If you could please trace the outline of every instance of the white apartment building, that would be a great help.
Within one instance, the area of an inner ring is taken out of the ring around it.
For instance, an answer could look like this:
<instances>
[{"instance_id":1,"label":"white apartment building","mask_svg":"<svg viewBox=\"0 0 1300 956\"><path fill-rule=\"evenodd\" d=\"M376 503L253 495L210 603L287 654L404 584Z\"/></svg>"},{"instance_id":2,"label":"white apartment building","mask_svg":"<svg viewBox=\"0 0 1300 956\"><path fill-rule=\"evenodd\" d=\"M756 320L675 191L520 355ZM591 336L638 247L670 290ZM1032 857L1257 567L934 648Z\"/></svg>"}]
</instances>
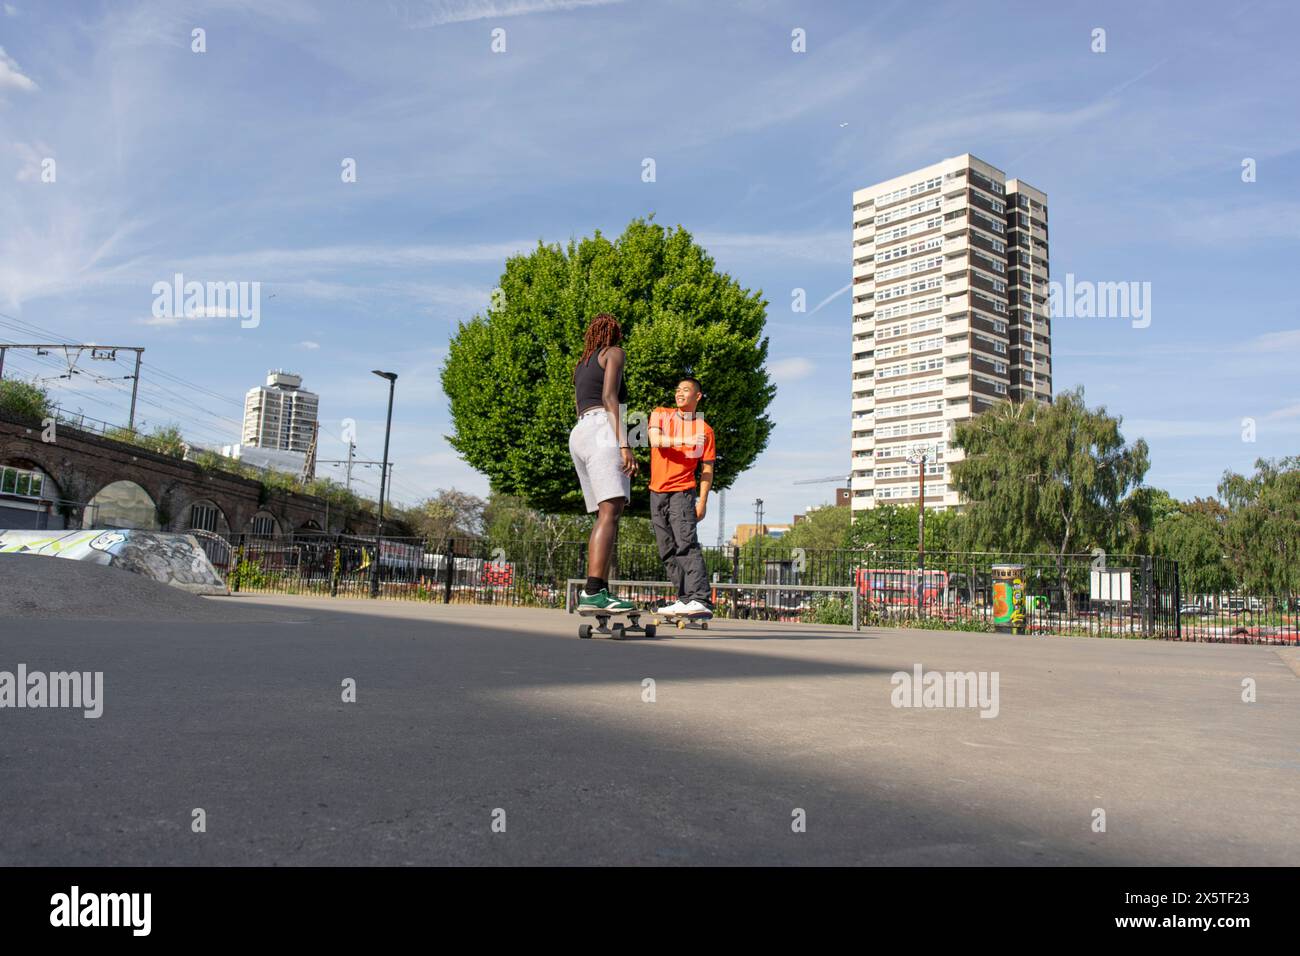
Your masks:
<instances>
[{"instance_id":1,"label":"white apartment building","mask_svg":"<svg viewBox=\"0 0 1300 956\"><path fill-rule=\"evenodd\" d=\"M990 409L996 401L1051 400L1051 368L1046 195L968 153L853 193L852 376L852 507L855 511L881 503L918 504L920 492L919 464L908 461L919 447L928 450L924 506L941 510L962 504L951 484L949 465L961 456L951 445L955 423Z\"/></svg>"},{"instance_id":2,"label":"white apartment building","mask_svg":"<svg viewBox=\"0 0 1300 956\"><path fill-rule=\"evenodd\" d=\"M318 421L319 398L317 394L303 390L301 376L280 370L269 371L265 385L252 388L246 393L242 440L243 444L261 448L305 453L309 451Z\"/></svg>"}]
</instances>

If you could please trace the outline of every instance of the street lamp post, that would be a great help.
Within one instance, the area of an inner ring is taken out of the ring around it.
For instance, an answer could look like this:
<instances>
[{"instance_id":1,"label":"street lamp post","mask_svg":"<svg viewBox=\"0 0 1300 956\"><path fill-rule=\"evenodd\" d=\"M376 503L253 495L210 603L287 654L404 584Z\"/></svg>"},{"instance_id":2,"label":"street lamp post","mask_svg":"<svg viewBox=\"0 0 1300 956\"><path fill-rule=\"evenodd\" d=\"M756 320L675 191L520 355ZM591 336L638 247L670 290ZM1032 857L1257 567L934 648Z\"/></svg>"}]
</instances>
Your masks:
<instances>
[{"instance_id":1,"label":"street lamp post","mask_svg":"<svg viewBox=\"0 0 1300 956\"><path fill-rule=\"evenodd\" d=\"M380 583L379 578L382 553L382 541L385 495L388 472L388 457L395 383L398 377L397 373L377 370L372 370L373 374L388 380L390 386L381 477L376 536L376 555L371 577L370 596L376 599L379 595Z\"/></svg>"},{"instance_id":2,"label":"street lamp post","mask_svg":"<svg viewBox=\"0 0 1300 956\"><path fill-rule=\"evenodd\" d=\"M918 560L917 601L918 614L920 614L924 598L925 576L924 542L925 524L925 477L926 469L931 453L930 445L918 444L913 447L912 453L907 460L918 465L919 479L918 534Z\"/></svg>"}]
</instances>

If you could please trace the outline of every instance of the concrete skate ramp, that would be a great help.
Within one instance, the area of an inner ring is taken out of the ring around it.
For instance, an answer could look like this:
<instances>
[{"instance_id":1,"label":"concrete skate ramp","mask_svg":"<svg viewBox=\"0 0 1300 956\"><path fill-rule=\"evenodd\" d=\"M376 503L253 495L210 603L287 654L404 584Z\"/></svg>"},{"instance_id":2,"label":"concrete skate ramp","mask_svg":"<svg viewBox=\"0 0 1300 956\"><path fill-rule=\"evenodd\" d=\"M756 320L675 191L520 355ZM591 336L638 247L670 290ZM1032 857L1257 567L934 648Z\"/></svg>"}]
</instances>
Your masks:
<instances>
[{"instance_id":1,"label":"concrete skate ramp","mask_svg":"<svg viewBox=\"0 0 1300 956\"><path fill-rule=\"evenodd\" d=\"M228 594L228 589L192 535L124 529L85 529L74 531L0 530L0 554L42 555L110 566L145 576L166 585L196 594Z\"/></svg>"},{"instance_id":2,"label":"concrete skate ramp","mask_svg":"<svg viewBox=\"0 0 1300 956\"><path fill-rule=\"evenodd\" d=\"M311 615L240 604L237 597L200 597L121 568L78 561L60 561L31 554L0 554L0 620L117 621L238 624L276 622L302 622Z\"/></svg>"}]
</instances>

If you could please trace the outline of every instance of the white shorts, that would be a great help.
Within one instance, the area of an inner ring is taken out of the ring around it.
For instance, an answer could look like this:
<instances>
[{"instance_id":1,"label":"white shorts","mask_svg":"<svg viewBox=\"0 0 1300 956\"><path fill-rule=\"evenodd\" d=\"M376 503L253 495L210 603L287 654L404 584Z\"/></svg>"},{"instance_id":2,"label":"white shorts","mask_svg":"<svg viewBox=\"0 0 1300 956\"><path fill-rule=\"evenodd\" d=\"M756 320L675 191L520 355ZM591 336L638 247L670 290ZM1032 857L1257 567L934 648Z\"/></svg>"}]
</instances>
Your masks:
<instances>
[{"instance_id":1,"label":"white shorts","mask_svg":"<svg viewBox=\"0 0 1300 956\"><path fill-rule=\"evenodd\" d=\"M631 477L622 471L622 458L619 443L609 422L608 413L602 408L584 413L571 431L569 445L572 459L577 472L588 512L596 512L600 502L620 497L630 503Z\"/></svg>"}]
</instances>

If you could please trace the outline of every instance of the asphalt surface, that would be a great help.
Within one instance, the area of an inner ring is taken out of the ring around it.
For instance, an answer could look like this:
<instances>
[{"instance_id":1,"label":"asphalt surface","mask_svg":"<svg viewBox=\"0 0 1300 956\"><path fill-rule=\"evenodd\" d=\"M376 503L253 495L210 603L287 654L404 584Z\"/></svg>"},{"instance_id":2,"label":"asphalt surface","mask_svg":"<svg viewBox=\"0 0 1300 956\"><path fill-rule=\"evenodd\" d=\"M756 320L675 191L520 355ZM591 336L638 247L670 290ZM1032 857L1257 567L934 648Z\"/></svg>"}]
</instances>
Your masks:
<instances>
[{"instance_id":1,"label":"asphalt surface","mask_svg":"<svg viewBox=\"0 0 1300 956\"><path fill-rule=\"evenodd\" d=\"M707 864L1300 864L1300 679L1277 650L1261 647L881 630L718 621L706 632L627 642L576 638L577 618L554 610L258 597L185 599L218 608L224 619L157 620L141 605L134 620L7 619L0 633L0 669L104 671L104 712L97 720L74 710L0 709L0 865ZM990 720L972 708L898 708L891 705L892 673L925 670L998 672L999 714ZM1242 702L1242 679L1254 678L1257 702ZM191 830L195 807L206 813L206 833ZM346 678L356 681L356 702L341 700ZM796 808L804 810L806 832L792 831ZM1093 832L1096 809L1105 810L1106 832ZM505 832L493 832L494 810L504 810ZM643 701L645 678L654 680L655 701Z\"/></svg>"}]
</instances>

